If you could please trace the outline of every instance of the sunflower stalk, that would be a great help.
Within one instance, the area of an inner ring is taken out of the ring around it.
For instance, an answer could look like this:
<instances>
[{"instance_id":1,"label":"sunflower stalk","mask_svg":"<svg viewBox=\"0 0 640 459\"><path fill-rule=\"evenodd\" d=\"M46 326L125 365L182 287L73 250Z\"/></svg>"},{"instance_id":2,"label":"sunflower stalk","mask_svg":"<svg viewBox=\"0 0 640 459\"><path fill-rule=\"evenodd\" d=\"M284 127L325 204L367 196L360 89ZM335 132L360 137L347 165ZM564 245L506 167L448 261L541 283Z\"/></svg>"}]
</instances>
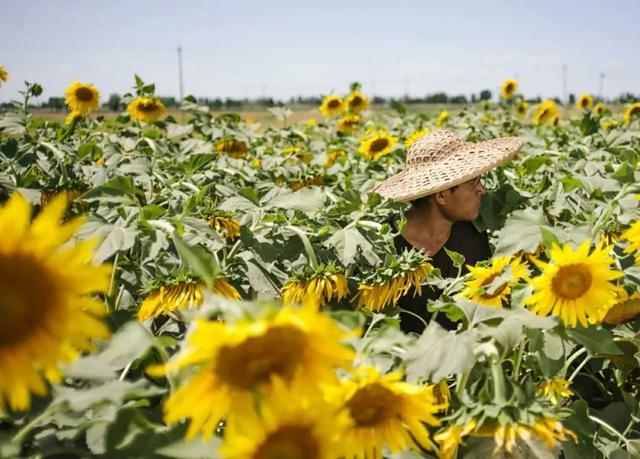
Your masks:
<instances>
[{"instance_id":1,"label":"sunflower stalk","mask_svg":"<svg viewBox=\"0 0 640 459\"><path fill-rule=\"evenodd\" d=\"M499 360L497 356L490 356L490 366L492 378L493 390L495 399L498 404L504 404L506 401L506 389L502 367Z\"/></svg>"},{"instance_id":2,"label":"sunflower stalk","mask_svg":"<svg viewBox=\"0 0 640 459\"><path fill-rule=\"evenodd\" d=\"M311 267L315 270L318 266L318 261L316 255L310 242L305 232L296 227L292 225L288 225L284 227L293 232L299 237L302 242L309 260Z\"/></svg>"}]
</instances>

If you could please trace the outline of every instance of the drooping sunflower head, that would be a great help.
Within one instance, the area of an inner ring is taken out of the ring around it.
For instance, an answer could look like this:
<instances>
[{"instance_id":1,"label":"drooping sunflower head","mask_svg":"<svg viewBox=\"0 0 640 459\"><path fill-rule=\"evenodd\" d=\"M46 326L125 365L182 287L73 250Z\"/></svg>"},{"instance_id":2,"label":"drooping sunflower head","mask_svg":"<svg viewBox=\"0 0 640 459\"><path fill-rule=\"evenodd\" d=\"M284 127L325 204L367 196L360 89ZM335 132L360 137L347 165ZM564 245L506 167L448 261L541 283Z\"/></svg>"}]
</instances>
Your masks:
<instances>
[{"instance_id":1,"label":"drooping sunflower head","mask_svg":"<svg viewBox=\"0 0 640 459\"><path fill-rule=\"evenodd\" d=\"M624 121L627 126L631 124L632 120L636 118L640 118L640 102L636 102L634 103L629 105L625 110L624 117Z\"/></svg>"},{"instance_id":2,"label":"drooping sunflower head","mask_svg":"<svg viewBox=\"0 0 640 459\"><path fill-rule=\"evenodd\" d=\"M364 94L359 91L354 91L347 97L346 102L347 107L348 106L349 110L353 112L358 113L365 109L369 106L369 101L364 95Z\"/></svg>"},{"instance_id":3,"label":"drooping sunflower head","mask_svg":"<svg viewBox=\"0 0 640 459\"><path fill-rule=\"evenodd\" d=\"M218 142L216 145L216 150L220 155L224 154L230 157L240 159L238 158L243 158L247 155L248 149L246 142L240 140L230 139L229 139Z\"/></svg>"},{"instance_id":4,"label":"drooping sunflower head","mask_svg":"<svg viewBox=\"0 0 640 459\"><path fill-rule=\"evenodd\" d=\"M59 365L73 360L80 351L92 350L91 339L106 338L110 332L102 320L106 310L103 303L93 298L91 294L105 292L109 287L111 267L107 265L93 265L95 241L67 243L83 223L80 218L62 224L67 198L63 195L55 197L31 222L32 206L19 194L15 192L0 210L0 293L0 366L2 373L0 380L0 411L7 404L13 410L29 409L32 394L45 395L48 391L47 382L58 382L60 378Z\"/></svg>"},{"instance_id":5,"label":"drooping sunflower head","mask_svg":"<svg viewBox=\"0 0 640 459\"><path fill-rule=\"evenodd\" d=\"M97 89L93 85L82 83L78 81L73 81L65 91L65 103L70 109L84 115L99 108L99 99L100 95Z\"/></svg>"},{"instance_id":6,"label":"drooping sunflower head","mask_svg":"<svg viewBox=\"0 0 640 459\"><path fill-rule=\"evenodd\" d=\"M630 227L620 236L622 240L628 242L628 244L624 251L628 254L636 253L636 257L635 260L636 264L640 264L640 220L635 221L637 222L632 223Z\"/></svg>"},{"instance_id":7,"label":"drooping sunflower head","mask_svg":"<svg viewBox=\"0 0 640 459\"><path fill-rule=\"evenodd\" d=\"M520 100L515 105L515 110L518 115L522 116L526 115L528 108L528 104L526 101Z\"/></svg>"},{"instance_id":8,"label":"drooping sunflower head","mask_svg":"<svg viewBox=\"0 0 640 459\"><path fill-rule=\"evenodd\" d=\"M606 109L605 105L601 102L597 102L599 103L596 103L592 111L594 116L599 117L603 115Z\"/></svg>"},{"instance_id":9,"label":"drooping sunflower head","mask_svg":"<svg viewBox=\"0 0 640 459\"><path fill-rule=\"evenodd\" d=\"M229 414L234 402L245 397L252 397L256 390L267 393L276 377L289 383L299 379L301 384L316 387L324 382L331 384L336 382L335 368L349 368L354 354L352 350L342 343L351 335L337 326L328 315L320 313L313 307L294 308L287 306L258 319L227 323L205 320L196 320L195 327L187 337L186 346L173 360L163 367L146 370L152 374L161 374L185 368L198 371L180 387L165 403L165 418L170 424L189 418L191 422L187 435L191 439L198 431L207 436L212 434L221 418Z\"/></svg>"},{"instance_id":10,"label":"drooping sunflower head","mask_svg":"<svg viewBox=\"0 0 640 459\"><path fill-rule=\"evenodd\" d=\"M390 135L387 131L382 130L369 133L362 137L358 151L364 158L374 161L392 152L394 147L398 141L397 137Z\"/></svg>"},{"instance_id":11,"label":"drooping sunflower head","mask_svg":"<svg viewBox=\"0 0 640 459\"><path fill-rule=\"evenodd\" d=\"M558 113L558 107L556 103L552 100L545 100L538 106L534 115L533 121L534 125L538 126L548 124L552 125L556 124L559 118Z\"/></svg>"},{"instance_id":12,"label":"drooping sunflower head","mask_svg":"<svg viewBox=\"0 0 640 459\"><path fill-rule=\"evenodd\" d=\"M524 301L532 307L532 312L542 316L554 315L559 316L565 326L576 327L578 321L583 327L601 322L609 309L616 301L621 290L613 281L624 275L619 271L610 268L613 262L611 247L598 244L590 254L591 241L586 240L575 252L568 243L561 247L556 245L552 246L550 264L532 259L542 272L531 281L535 293Z\"/></svg>"},{"instance_id":13,"label":"drooping sunflower head","mask_svg":"<svg viewBox=\"0 0 640 459\"><path fill-rule=\"evenodd\" d=\"M616 119L612 118L608 119L606 119L602 121L602 128L606 130L610 130L615 128L619 126L620 122Z\"/></svg>"},{"instance_id":14,"label":"drooping sunflower head","mask_svg":"<svg viewBox=\"0 0 640 459\"><path fill-rule=\"evenodd\" d=\"M4 82L8 81L8 73L6 69L3 65L0 64L0 82Z\"/></svg>"},{"instance_id":15,"label":"drooping sunflower head","mask_svg":"<svg viewBox=\"0 0 640 459\"><path fill-rule=\"evenodd\" d=\"M294 277L288 280L282 289L281 294L282 300L284 304L307 304L317 308L325 305L329 303L333 300L339 301L348 295L348 285L347 280L344 274L333 269L329 269L315 273L310 277L306 278Z\"/></svg>"},{"instance_id":16,"label":"drooping sunflower head","mask_svg":"<svg viewBox=\"0 0 640 459\"><path fill-rule=\"evenodd\" d=\"M338 131L345 133L351 133L356 129L360 122L360 116L352 114L347 114L340 118L337 125Z\"/></svg>"},{"instance_id":17,"label":"drooping sunflower head","mask_svg":"<svg viewBox=\"0 0 640 459\"><path fill-rule=\"evenodd\" d=\"M593 97L592 95L587 93L582 93L576 102L576 107L579 109L590 109L593 104Z\"/></svg>"},{"instance_id":18,"label":"drooping sunflower head","mask_svg":"<svg viewBox=\"0 0 640 459\"><path fill-rule=\"evenodd\" d=\"M298 160L304 163L309 163L313 159L313 155L309 152L308 148L299 146L291 146L282 150L283 156L288 157L294 157Z\"/></svg>"},{"instance_id":19,"label":"drooping sunflower head","mask_svg":"<svg viewBox=\"0 0 640 459\"><path fill-rule=\"evenodd\" d=\"M436 127L441 127L447 122L449 118L449 114L447 110L442 110L439 114L437 118L435 123Z\"/></svg>"},{"instance_id":20,"label":"drooping sunflower head","mask_svg":"<svg viewBox=\"0 0 640 459\"><path fill-rule=\"evenodd\" d=\"M129 103L127 107L127 111L132 118L139 121L150 122L157 120L163 117L166 113L166 109L160 98L153 96L142 96L136 98Z\"/></svg>"},{"instance_id":21,"label":"drooping sunflower head","mask_svg":"<svg viewBox=\"0 0 640 459\"><path fill-rule=\"evenodd\" d=\"M334 165L338 158L344 157L346 156L346 152L344 150L340 149L334 149L336 150L331 150L327 153L327 157L326 161L324 164L324 168L329 168Z\"/></svg>"},{"instance_id":22,"label":"drooping sunflower head","mask_svg":"<svg viewBox=\"0 0 640 459\"><path fill-rule=\"evenodd\" d=\"M427 134L431 131L427 128L422 128L424 129L417 130L415 131L405 140L404 145L407 150L419 139Z\"/></svg>"},{"instance_id":23,"label":"drooping sunflower head","mask_svg":"<svg viewBox=\"0 0 640 459\"><path fill-rule=\"evenodd\" d=\"M64 124L67 125L72 125L78 123L84 116L83 114L78 111L72 111L66 116Z\"/></svg>"},{"instance_id":24,"label":"drooping sunflower head","mask_svg":"<svg viewBox=\"0 0 640 459\"><path fill-rule=\"evenodd\" d=\"M319 393L309 386L303 386L299 383L287 384L280 379L275 378L268 398L261 399L257 405L252 398L245 398L239 402L228 420L220 455L226 459L326 459L338 457L342 433L349 427L349 418L345 412L340 412Z\"/></svg>"},{"instance_id":25,"label":"drooping sunflower head","mask_svg":"<svg viewBox=\"0 0 640 459\"><path fill-rule=\"evenodd\" d=\"M518 82L512 79L506 79L501 86L501 90L500 97L506 100L511 100L514 96L518 86Z\"/></svg>"},{"instance_id":26,"label":"drooping sunflower head","mask_svg":"<svg viewBox=\"0 0 640 459\"><path fill-rule=\"evenodd\" d=\"M463 292L463 296L473 301L485 306L498 307L502 307L507 300L513 286L515 282L524 279L528 279L528 271L525 263L522 262L520 258L513 259L513 257L499 257L492 259L490 266L468 266L471 278L464 284L466 288Z\"/></svg>"},{"instance_id":27,"label":"drooping sunflower head","mask_svg":"<svg viewBox=\"0 0 640 459\"><path fill-rule=\"evenodd\" d=\"M616 325L632 321L638 319L640 316L640 292L636 291L630 296L625 292L620 296L618 300L609 310L603 320L603 322L609 325Z\"/></svg>"},{"instance_id":28,"label":"drooping sunflower head","mask_svg":"<svg viewBox=\"0 0 640 459\"><path fill-rule=\"evenodd\" d=\"M432 387L423 387L403 382L401 371L383 375L374 367L366 366L358 369L351 379L343 380L340 385L328 389L330 399L339 403L348 414L353 424L342 436L341 443L343 457L381 457L381 453L386 446L393 453L408 449L432 449L432 445L426 425L437 426L441 423L435 416L442 408L435 399Z\"/></svg>"},{"instance_id":29,"label":"drooping sunflower head","mask_svg":"<svg viewBox=\"0 0 640 459\"><path fill-rule=\"evenodd\" d=\"M346 105L342 98L334 94L332 94L324 98L321 105L319 109L322 115L326 117L332 117L341 114L345 109Z\"/></svg>"},{"instance_id":30,"label":"drooping sunflower head","mask_svg":"<svg viewBox=\"0 0 640 459\"><path fill-rule=\"evenodd\" d=\"M51 190L42 191L40 198L40 202L41 206L45 206L49 204L54 199L59 196L64 198L65 206L69 206L73 202L79 197L83 195L86 192L87 188L59 188Z\"/></svg>"},{"instance_id":31,"label":"drooping sunflower head","mask_svg":"<svg viewBox=\"0 0 640 459\"><path fill-rule=\"evenodd\" d=\"M240 223L230 215L225 213L218 213L209 217L207 221L211 227L221 234L222 237L229 240L233 240L240 236Z\"/></svg>"}]
</instances>

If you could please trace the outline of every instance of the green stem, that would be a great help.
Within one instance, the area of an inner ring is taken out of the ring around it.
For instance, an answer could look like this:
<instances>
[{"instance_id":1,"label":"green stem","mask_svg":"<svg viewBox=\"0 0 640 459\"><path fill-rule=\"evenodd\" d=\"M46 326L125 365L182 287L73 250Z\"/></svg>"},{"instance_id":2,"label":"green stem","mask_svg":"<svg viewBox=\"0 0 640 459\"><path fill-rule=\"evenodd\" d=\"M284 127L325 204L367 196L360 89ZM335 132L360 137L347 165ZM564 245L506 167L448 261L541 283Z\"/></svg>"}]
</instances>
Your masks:
<instances>
[{"instance_id":1,"label":"green stem","mask_svg":"<svg viewBox=\"0 0 640 459\"><path fill-rule=\"evenodd\" d=\"M514 377L516 381L518 380L518 376L519 374L520 368L523 358L524 352L526 345L526 340L523 340L520 344L518 351L518 353L516 356L516 360L514 366Z\"/></svg>"},{"instance_id":2,"label":"green stem","mask_svg":"<svg viewBox=\"0 0 640 459\"><path fill-rule=\"evenodd\" d=\"M504 377L500 363L499 359L495 357L491 357L491 370L493 386L494 394L496 401L500 404L504 404L506 401L506 394Z\"/></svg>"},{"instance_id":3,"label":"green stem","mask_svg":"<svg viewBox=\"0 0 640 459\"><path fill-rule=\"evenodd\" d=\"M624 442L627 449L627 451L631 451L629 443L627 439L613 427L604 421L594 416L588 415L589 419L600 425L623 441Z\"/></svg>"},{"instance_id":4,"label":"green stem","mask_svg":"<svg viewBox=\"0 0 640 459\"><path fill-rule=\"evenodd\" d=\"M13 437L12 441L19 444L23 443L26 437L34 427L46 418L57 409L58 405L52 403L39 415L37 416L27 424Z\"/></svg>"},{"instance_id":5,"label":"green stem","mask_svg":"<svg viewBox=\"0 0 640 459\"><path fill-rule=\"evenodd\" d=\"M318 261L316 255L310 242L305 232L298 228L292 225L287 225L285 228L295 233L301 240L303 244L308 257L311 267L315 269L318 265Z\"/></svg>"},{"instance_id":6,"label":"green stem","mask_svg":"<svg viewBox=\"0 0 640 459\"><path fill-rule=\"evenodd\" d=\"M583 354L587 352L587 348L581 348L576 352L569 357L565 363L562 372L563 376L567 377L566 376L566 374L572 362L576 359Z\"/></svg>"},{"instance_id":7,"label":"green stem","mask_svg":"<svg viewBox=\"0 0 640 459\"><path fill-rule=\"evenodd\" d=\"M569 382L572 382L585 365L591 360L592 356L587 356L578 366L572 374L568 379Z\"/></svg>"}]
</instances>

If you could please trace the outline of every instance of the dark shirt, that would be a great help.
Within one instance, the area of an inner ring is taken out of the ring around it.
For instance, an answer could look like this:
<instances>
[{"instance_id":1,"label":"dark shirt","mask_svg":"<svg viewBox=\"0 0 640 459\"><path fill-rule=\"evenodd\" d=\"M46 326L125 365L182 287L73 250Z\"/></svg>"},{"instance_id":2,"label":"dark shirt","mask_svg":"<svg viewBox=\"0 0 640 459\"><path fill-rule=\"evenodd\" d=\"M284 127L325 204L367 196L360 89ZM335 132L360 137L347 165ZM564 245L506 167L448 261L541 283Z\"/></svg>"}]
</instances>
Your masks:
<instances>
[{"instance_id":1,"label":"dark shirt","mask_svg":"<svg viewBox=\"0 0 640 459\"><path fill-rule=\"evenodd\" d=\"M467 272L466 264L475 265L478 261L491 259L491 251L486 232L479 232L471 221L460 221L453 224L449 238L443 246L450 251L461 253L465 258L463 273ZM423 286L421 295L413 297L415 292L412 287L399 301L397 305L401 308L409 311L421 317L428 323L432 315L427 309L427 301L437 299L442 291L431 286ZM440 249L435 255L431 255L432 259L431 264L440 270L443 277L456 278L457 270L444 249ZM412 332L420 334L425 328L424 324L413 315L400 312L401 328L405 333ZM397 253L414 248L411 244L399 234L393 239ZM448 319L445 314L438 314L436 321L445 328L451 330L456 329L456 324Z\"/></svg>"}]
</instances>

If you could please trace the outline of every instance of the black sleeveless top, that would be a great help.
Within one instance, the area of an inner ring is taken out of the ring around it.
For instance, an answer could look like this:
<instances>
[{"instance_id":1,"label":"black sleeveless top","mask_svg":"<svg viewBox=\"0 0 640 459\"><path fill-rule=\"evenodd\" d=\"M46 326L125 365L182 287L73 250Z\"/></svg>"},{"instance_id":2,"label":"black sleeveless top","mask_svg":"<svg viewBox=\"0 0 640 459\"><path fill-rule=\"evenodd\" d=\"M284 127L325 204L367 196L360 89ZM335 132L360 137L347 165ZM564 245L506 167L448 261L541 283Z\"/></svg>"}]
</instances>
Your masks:
<instances>
[{"instance_id":1,"label":"black sleeveless top","mask_svg":"<svg viewBox=\"0 0 640 459\"><path fill-rule=\"evenodd\" d=\"M462 273L468 272L466 265L474 265L479 261L491 259L491 251L486 232L479 232L471 221L460 221L453 224L449 238L444 245L449 251L455 251L466 257ZM407 310L421 317L428 323L432 314L427 311L427 301L437 299L442 291L430 286L423 286L421 295L413 297L414 289L412 288L398 301L397 306ZM435 268L439 268L443 277L455 278L457 274L457 270L445 250L440 249L435 255L431 255L432 259L431 263ZM400 326L405 333L412 332L420 334L425 328L424 324L413 315L400 312ZM400 235L394 237L394 244L397 252L400 253L405 250L409 250L414 247ZM456 324L448 319L444 314L438 314L436 321L445 328L451 330L456 329Z\"/></svg>"}]
</instances>

